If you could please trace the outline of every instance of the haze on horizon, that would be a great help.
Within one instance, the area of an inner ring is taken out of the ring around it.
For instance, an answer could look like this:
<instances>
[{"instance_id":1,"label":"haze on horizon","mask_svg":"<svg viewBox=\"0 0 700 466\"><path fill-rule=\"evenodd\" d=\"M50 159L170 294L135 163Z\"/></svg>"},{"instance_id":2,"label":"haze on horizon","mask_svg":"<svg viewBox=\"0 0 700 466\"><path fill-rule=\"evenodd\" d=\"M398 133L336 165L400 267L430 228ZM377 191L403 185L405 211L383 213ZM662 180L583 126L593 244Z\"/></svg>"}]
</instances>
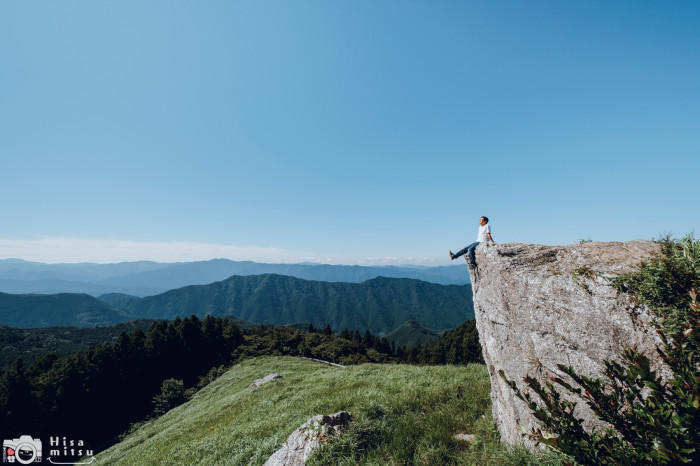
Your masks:
<instances>
[{"instance_id":1,"label":"haze on horizon","mask_svg":"<svg viewBox=\"0 0 700 466\"><path fill-rule=\"evenodd\" d=\"M698 228L697 176L700 171L700 27L700 5L696 2L437 2L206 2L7 2L0 3L0 129L0 257L46 262L192 261L218 257L273 263L314 262L341 264L450 264L447 253L474 241L479 215L489 215L496 242L567 244L583 239L618 241L692 233Z\"/></svg>"}]
</instances>

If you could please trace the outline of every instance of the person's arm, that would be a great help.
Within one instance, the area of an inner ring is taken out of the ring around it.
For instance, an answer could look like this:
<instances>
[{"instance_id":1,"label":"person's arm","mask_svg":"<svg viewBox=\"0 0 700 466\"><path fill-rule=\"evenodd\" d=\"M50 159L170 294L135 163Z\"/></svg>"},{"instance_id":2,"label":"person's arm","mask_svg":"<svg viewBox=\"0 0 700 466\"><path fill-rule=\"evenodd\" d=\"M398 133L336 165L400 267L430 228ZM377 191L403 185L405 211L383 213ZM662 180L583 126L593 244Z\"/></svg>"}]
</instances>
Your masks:
<instances>
[{"instance_id":1,"label":"person's arm","mask_svg":"<svg viewBox=\"0 0 700 466\"><path fill-rule=\"evenodd\" d=\"M495 244L495 242L492 237L490 232L490 228L489 228L486 233L488 239Z\"/></svg>"}]
</instances>

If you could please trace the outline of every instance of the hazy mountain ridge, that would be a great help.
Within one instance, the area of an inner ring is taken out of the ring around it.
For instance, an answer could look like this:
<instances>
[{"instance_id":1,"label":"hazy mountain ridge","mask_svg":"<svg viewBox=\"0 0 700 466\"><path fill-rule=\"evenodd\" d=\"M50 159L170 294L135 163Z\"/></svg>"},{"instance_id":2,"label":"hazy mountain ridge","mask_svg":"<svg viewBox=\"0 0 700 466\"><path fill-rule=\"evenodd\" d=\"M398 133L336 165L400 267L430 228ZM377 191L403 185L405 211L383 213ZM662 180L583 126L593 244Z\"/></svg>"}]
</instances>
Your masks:
<instances>
[{"instance_id":1,"label":"hazy mountain ridge","mask_svg":"<svg viewBox=\"0 0 700 466\"><path fill-rule=\"evenodd\" d=\"M87 294L93 296L97 296L110 293L125 293L140 296L145 296L157 294L163 291L159 288L139 287L140 286L125 287L86 282L57 279L19 280L0 278L0 292L16 294L53 294L66 293Z\"/></svg>"},{"instance_id":2,"label":"hazy mountain ridge","mask_svg":"<svg viewBox=\"0 0 700 466\"><path fill-rule=\"evenodd\" d=\"M86 294L74 294L64 293L51 295L31 294L12 294L0 293L0 324L15 327L22 327L29 328L57 326L92 327L100 325L108 325L132 319L128 313Z\"/></svg>"},{"instance_id":3,"label":"hazy mountain ridge","mask_svg":"<svg viewBox=\"0 0 700 466\"><path fill-rule=\"evenodd\" d=\"M145 261L108 264L80 263L74 264L48 264L12 259L0 260L0 291L12 293L56 293L65 292L90 294L94 296L115 292L145 297L188 285L200 285L222 280L233 275L255 275L273 273L311 280L357 283L381 276L397 278L413 278L440 284L468 284L468 275L462 267L454 265L433 267L411 266L361 266L314 264L271 264L246 261L233 261L226 259L214 259L206 261L163 263Z\"/></svg>"}]
</instances>

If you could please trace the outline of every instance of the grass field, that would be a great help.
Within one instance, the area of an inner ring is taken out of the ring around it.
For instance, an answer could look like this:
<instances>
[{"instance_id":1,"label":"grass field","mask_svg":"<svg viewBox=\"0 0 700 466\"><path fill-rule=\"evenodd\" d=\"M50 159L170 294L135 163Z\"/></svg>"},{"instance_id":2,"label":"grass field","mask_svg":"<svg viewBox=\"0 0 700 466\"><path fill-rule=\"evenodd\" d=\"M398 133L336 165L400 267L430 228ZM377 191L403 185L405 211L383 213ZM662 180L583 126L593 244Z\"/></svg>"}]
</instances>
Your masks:
<instances>
[{"instance_id":1,"label":"grass field","mask_svg":"<svg viewBox=\"0 0 700 466\"><path fill-rule=\"evenodd\" d=\"M281 446L291 432L313 415L348 410L354 417L348 429L333 439L311 459L310 464L560 464L553 454L536 455L524 449L509 449L500 443L490 414L489 381L486 369L483 365L455 366L426 366L367 364L338 368L295 357L258 357L238 364L193 396L190 401L136 428L119 443L99 454L94 464L127 464L150 465L181 464L260 465ZM248 388L251 382L272 372L279 372L284 377L253 390ZM454 440L452 435L459 433L476 433L476 440L470 445Z\"/></svg>"}]
</instances>

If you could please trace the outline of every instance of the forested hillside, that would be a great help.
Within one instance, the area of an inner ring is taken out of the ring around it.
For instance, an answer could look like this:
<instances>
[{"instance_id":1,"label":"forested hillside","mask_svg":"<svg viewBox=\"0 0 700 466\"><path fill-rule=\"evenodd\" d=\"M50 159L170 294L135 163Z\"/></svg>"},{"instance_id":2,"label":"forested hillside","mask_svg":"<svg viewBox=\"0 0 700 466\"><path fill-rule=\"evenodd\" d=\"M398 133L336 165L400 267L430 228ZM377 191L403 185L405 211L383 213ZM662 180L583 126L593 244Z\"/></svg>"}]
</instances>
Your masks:
<instances>
[{"instance_id":1,"label":"forested hillside","mask_svg":"<svg viewBox=\"0 0 700 466\"><path fill-rule=\"evenodd\" d=\"M0 325L29 328L59 326L93 327L99 325L107 325L132 319L126 311L117 309L97 299L85 294L71 294L65 293L53 295L20 295L0 293Z\"/></svg>"},{"instance_id":2,"label":"forested hillside","mask_svg":"<svg viewBox=\"0 0 700 466\"><path fill-rule=\"evenodd\" d=\"M207 285L189 286L139 300L123 299L122 309L134 318L168 319L196 315L202 318L207 315L236 317L250 322L271 325L285 325L295 323L309 323L322 328L329 324L335 332L344 329L359 330L381 335L390 332L408 320L415 320L426 328L437 332L453 328L473 316L471 286L439 285L412 279L378 278L361 283L334 283L304 280L283 275L258 275L254 276L234 276L222 281ZM111 300L115 305L119 305L119 300Z\"/></svg>"},{"instance_id":3,"label":"forested hillside","mask_svg":"<svg viewBox=\"0 0 700 466\"><path fill-rule=\"evenodd\" d=\"M60 357L87 350L92 346L102 343L114 343L122 333L140 329L145 332L154 321L150 320L135 320L103 327L88 328L74 327L18 328L0 325L0 371L8 368L15 359L22 358L28 365L48 353L54 353Z\"/></svg>"},{"instance_id":4,"label":"forested hillside","mask_svg":"<svg viewBox=\"0 0 700 466\"><path fill-rule=\"evenodd\" d=\"M395 329L386 336L389 341L399 346L411 348L436 339L440 336L437 332L427 329L418 322L414 320L408 320Z\"/></svg>"}]
</instances>

